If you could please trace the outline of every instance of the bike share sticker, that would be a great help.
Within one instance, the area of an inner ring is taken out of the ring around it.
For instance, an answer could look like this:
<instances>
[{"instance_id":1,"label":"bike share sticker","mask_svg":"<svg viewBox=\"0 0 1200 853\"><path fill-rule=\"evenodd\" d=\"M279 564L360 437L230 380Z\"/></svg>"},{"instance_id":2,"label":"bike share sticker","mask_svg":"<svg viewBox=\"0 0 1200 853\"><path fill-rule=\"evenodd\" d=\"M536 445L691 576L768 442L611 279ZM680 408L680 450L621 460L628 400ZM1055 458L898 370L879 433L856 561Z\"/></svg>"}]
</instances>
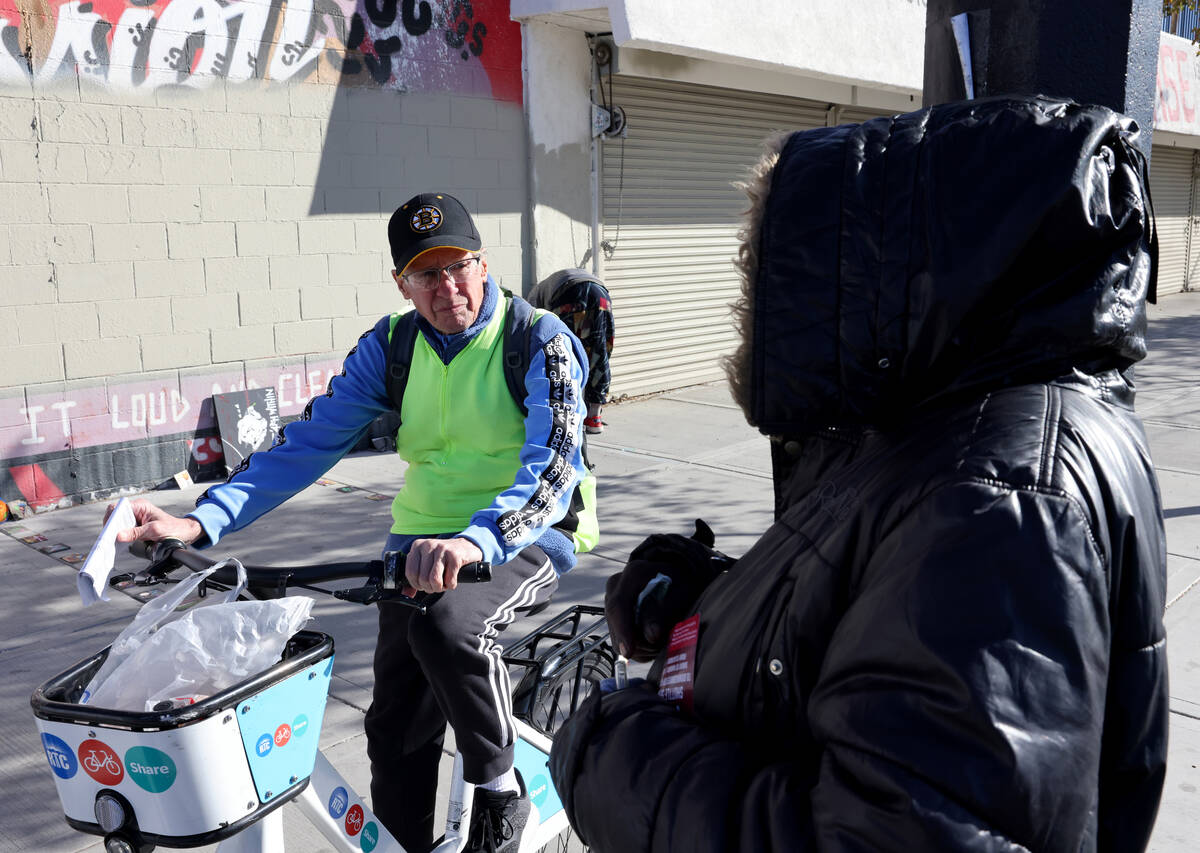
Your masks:
<instances>
[{"instance_id":1,"label":"bike share sticker","mask_svg":"<svg viewBox=\"0 0 1200 853\"><path fill-rule=\"evenodd\" d=\"M125 774L119 758L113 750L100 740L94 739L89 739L82 742L78 749L78 755L85 772L94 780L102 785L112 787L120 783L123 779Z\"/></svg>"},{"instance_id":2,"label":"bike share sticker","mask_svg":"<svg viewBox=\"0 0 1200 853\"><path fill-rule=\"evenodd\" d=\"M348 795L346 789L339 786L332 791L328 804L328 809L329 813L335 820L340 819L345 812L348 806Z\"/></svg>"},{"instance_id":3,"label":"bike share sticker","mask_svg":"<svg viewBox=\"0 0 1200 853\"><path fill-rule=\"evenodd\" d=\"M529 784L528 791L532 803L541 810L546 801L550 791L550 784L548 778L544 775L540 774L533 778Z\"/></svg>"},{"instance_id":4,"label":"bike share sticker","mask_svg":"<svg viewBox=\"0 0 1200 853\"><path fill-rule=\"evenodd\" d=\"M55 775L62 779L70 779L77 773L78 767L75 756L69 746L60 737L44 732L41 736L45 752L50 766Z\"/></svg>"},{"instance_id":5,"label":"bike share sticker","mask_svg":"<svg viewBox=\"0 0 1200 853\"><path fill-rule=\"evenodd\" d=\"M347 834L353 836L357 834L362 830L364 822L364 810L360 805L356 804L351 807L346 816L344 824Z\"/></svg>"},{"instance_id":6,"label":"bike share sticker","mask_svg":"<svg viewBox=\"0 0 1200 853\"><path fill-rule=\"evenodd\" d=\"M252 777L260 802L265 803L311 775L317 751L320 728L330 681L321 674L329 668L328 662L322 662L296 673L249 698L239 707L237 718Z\"/></svg>"},{"instance_id":7,"label":"bike share sticker","mask_svg":"<svg viewBox=\"0 0 1200 853\"><path fill-rule=\"evenodd\" d=\"M700 618L698 613L688 619L678 623L674 626L669 639L666 658L660 678L659 695L665 699L675 701L686 711L691 711L693 706L693 687L696 651Z\"/></svg>"},{"instance_id":8,"label":"bike share sticker","mask_svg":"<svg viewBox=\"0 0 1200 853\"><path fill-rule=\"evenodd\" d=\"M371 853L377 845L379 837L378 828L374 822L367 822L363 828L360 838L360 846L364 853Z\"/></svg>"},{"instance_id":9,"label":"bike share sticker","mask_svg":"<svg viewBox=\"0 0 1200 853\"><path fill-rule=\"evenodd\" d=\"M536 807L539 821L544 822L564 808L548 774L548 755L538 749L522 738L518 738L515 745L514 756L514 765L524 779L531 802Z\"/></svg>"},{"instance_id":10,"label":"bike share sticker","mask_svg":"<svg viewBox=\"0 0 1200 853\"><path fill-rule=\"evenodd\" d=\"M125 754L125 766L131 779L141 788L151 793L161 793L170 788L176 778L177 772L175 763L165 752L151 747L136 746L129 749Z\"/></svg>"}]
</instances>

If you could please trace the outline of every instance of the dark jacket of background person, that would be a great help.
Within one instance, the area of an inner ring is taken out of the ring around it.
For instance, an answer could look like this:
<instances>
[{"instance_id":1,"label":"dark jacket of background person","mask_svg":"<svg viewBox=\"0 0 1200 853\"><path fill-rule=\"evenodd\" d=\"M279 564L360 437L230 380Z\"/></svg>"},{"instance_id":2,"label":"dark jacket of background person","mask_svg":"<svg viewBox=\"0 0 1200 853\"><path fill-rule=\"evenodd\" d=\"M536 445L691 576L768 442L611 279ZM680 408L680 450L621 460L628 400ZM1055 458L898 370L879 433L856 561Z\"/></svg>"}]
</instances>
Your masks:
<instances>
[{"instance_id":1,"label":"dark jacket of background person","mask_svg":"<svg viewBox=\"0 0 1200 853\"><path fill-rule=\"evenodd\" d=\"M584 400L590 406L607 404L611 376L609 364L614 342L614 327L611 298L607 289L599 279L581 268L568 268L556 272L539 282L528 295L528 301L536 307L552 311L569 327L583 345L588 357L588 380L584 390Z\"/></svg>"},{"instance_id":2,"label":"dark jacket of background person","mask_svg":"<svg viewBox=\"0 0 1200 853\"><path fill-rule=\"evenodd\" d=\"M753 204L743 248L742 350L730 368L736 394L751 422L773 438L778 520L736 564L709 584L689 612L700 613L693 714L636 687L592 698L567 722L555 741L551 770L576 828L599 851L1142 850L1155 820L1165 769L1168 699L1163 617L1166 557L1160 497L1128 369L1145 355L1145 299L1153 296L1157 249L1135 123L1105 109L1049 99L993 99L781 137L748 187Z\"/></svg>"}]
</instances>

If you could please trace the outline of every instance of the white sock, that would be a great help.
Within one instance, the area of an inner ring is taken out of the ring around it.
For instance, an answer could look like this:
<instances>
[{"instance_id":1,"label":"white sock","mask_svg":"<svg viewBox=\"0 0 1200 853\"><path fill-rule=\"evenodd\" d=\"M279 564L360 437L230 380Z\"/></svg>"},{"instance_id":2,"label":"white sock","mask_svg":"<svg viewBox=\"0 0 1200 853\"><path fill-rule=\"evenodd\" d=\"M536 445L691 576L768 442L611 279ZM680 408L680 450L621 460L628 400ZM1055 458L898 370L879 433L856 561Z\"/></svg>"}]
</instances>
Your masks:
<instances>
[{"instance_id":1,"label":"white sock","mask_svg":"<svg viewBox=\"0 0 1200 853\"><path fill-rule=\"evenodd\" d=\"M515 770L511 766L509 770L492 780L483 784L478 786L486 790L497 792L510 791L519 792L520 788Z\"/></svg>"}]
</instances>

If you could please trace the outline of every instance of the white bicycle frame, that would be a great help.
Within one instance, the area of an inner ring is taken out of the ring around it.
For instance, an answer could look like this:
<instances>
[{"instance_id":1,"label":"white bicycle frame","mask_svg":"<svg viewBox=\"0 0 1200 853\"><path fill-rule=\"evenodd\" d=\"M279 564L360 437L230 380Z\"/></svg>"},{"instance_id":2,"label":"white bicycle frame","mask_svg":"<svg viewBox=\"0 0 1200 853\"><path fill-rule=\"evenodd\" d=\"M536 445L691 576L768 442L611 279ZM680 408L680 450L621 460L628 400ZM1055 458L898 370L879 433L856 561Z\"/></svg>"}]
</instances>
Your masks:
<instances>
[{"instance_id":1,"label":"white bicycle frame","mask_svg":"<svg viewBox=\"0 0 1200 853\"><path fill-rule=\"evenodd\" d=\"M406 853L405 848L393 838L362 799L319 751L308 786L290 802L268 814L238 834L220 843L217 848L218 853L285 853L284 828L285 814L300 811L338 853ZM548 764L551 740L520 720L516 720L518 736L516 765L530 789L531 804L530 815L521 839L520 853L539 849L553 840L569 827L567 817L549 781ZM451 778L444 838L431 853L461 853L468 841L474 786L463 779L461 756L456 754Z\"/></svg>"},{"instance_id":2,"label":"white bicycle frame","mask_svg":"<svg viewBox=\"0 0 1200 853\"><path fill-rule=\"evenodd\" d=\"M79 704L79 697L110 651L105 649L71 666L36 689L31 700L46 755L68 823L80 831L104 835L107 843L150 843L176 849L217 842L220 853L284 853L285 815L299 809L335 850L347 853L407 853L320 751L315 734L320 731L333 665L333 639L324 633L301 630L289 639L289 653L269 669L192 705L155 712L120 711ZM541 732L552 729L566 673L573 673L571 708L582 698L581 680L598 672L589 662L607 638L602 609L576 604L505 650L504 663L527 670L512 698L526 710L517 711L514 762L530 797L530 813L521 837L520 852L542 849L570 827L549 773L550 738ZM461 756L455 756L444 833L435 853L459 853L467 845L475 787L464 780ZM544 684L559 683L548 723L530 715ZM209 771L214 761L226 768L219 779Z\"/></svg>"}]
</instances>

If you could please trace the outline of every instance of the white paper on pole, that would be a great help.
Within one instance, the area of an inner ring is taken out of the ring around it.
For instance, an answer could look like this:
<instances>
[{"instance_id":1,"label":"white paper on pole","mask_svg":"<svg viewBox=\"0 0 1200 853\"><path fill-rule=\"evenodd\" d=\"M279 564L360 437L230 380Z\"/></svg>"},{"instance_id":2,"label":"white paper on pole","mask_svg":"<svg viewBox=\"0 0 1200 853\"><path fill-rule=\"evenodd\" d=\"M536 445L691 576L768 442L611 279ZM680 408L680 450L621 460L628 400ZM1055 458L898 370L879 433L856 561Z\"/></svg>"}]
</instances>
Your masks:
<instances>
[{"instance_id":1,"label":"white paper on pole","mask_svg":"<svg viewBox=\"0 0 1200 853\"><path fill-rule=\"evenodd\" d=\"M966 98L974 99L973 67L970 49L969 30L969 21L967 13L961 13L951 17L951 23L963 76Z\"/></svg>"},{"instance_id":2,"label":"white paper on pole","mask_svg":"<svg viewBox=\"0 0 1200 853\"><path fill-rule=\"evenodd\" d=\"M88 554L78 574L77 583L83 604L87 606L101 600L108 601L108 582L115 566L116 550L116 537L119 532L136 526L136 521L128 498L121 498L117 503Z\"/></svg>"}]
</instances>

